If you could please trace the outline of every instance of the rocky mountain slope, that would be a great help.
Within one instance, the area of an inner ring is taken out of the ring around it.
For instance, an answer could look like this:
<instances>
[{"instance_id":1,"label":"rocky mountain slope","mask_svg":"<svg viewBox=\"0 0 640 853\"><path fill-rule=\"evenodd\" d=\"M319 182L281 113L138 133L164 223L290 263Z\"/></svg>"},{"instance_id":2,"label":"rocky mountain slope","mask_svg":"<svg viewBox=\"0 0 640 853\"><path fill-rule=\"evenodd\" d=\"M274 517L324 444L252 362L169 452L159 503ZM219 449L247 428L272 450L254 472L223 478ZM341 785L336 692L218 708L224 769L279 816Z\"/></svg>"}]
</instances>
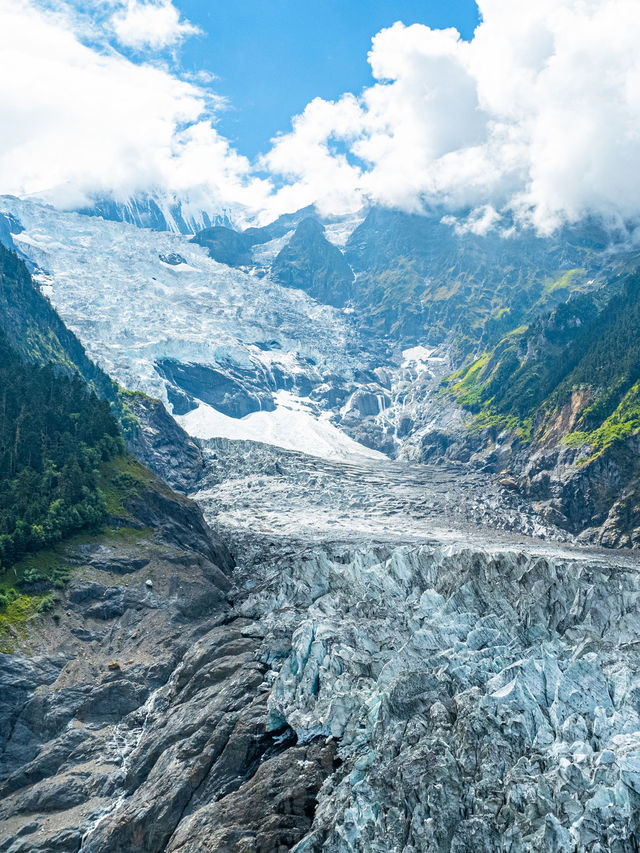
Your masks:
<instances>
[{"instance_id":1,"label":"rocky mountain slope","mask_svg":"<svg viewBox=\"0 0 640 853\"><path fill-rule=\"evenodd\" d=\"M638 261L634 255L626 259L624 272L614 275L592 294L580 294L513 331L447 379L434 397L434 410L460 405L465 414L439 442L429 428L411 438L413 457L432 458L436 455L463 460L472 458L500 473L554 523L608 545L629 545L637 542L639 521L634 509L638 493L637 448L638 419L637 396L640 376L637 349L638 331L638 277L632 270Z\"/></svg>"},{"instance_id":2,"label":"rocky mountain slope","mask_svg":"<svg viewBox=\"0 0 640 853\"><path fill-rule=\"evenodd\" d=\"M12 639L14 653L0 655L2 675L2 761L0 850L84 850L83 836L103 813L109 812L126 790L127 757L144 735L146 719L161 687L180 660L207 628L223 623L229 611L227 573L233 564L227 551L213 540L196 506L149 477L124 504L121 525L75 538L55 554L59 565L67 568L68 583L58 596L54 612L31 620Z\"/></svg>"},{"instance_id":3,"label":"rocky mountain slope","mask_svg":"<svg viewBox=\"0 0 640 853\"><path fill-rule=\"evenodd\" d=\"M174 492L127 453L107 401L99 401L90 388L112 390L114 383L90 363L80 344L33 285L23 262L0 246L0 293L6 307L0 339L0 370L3 390L0 438L1 549L0 554L0 752L0 850L79 850L92 824L112 810L123 786L124 757L141 737L156 690L203 631L228 619L232 555L210 532L197 505ZM203 465L202 453L155 400L132 395L136 424L129 437L133 451L186 492L198 478ZM129 734L121 728L122 719L132 714ZM20 344L20 352L10 347L7 336ZM109 778L112 763L118 771Z\"/></svg>"},{"instance_id":4,"label":"rocky mountain slope","mask_svg":"<svg viewBox=\"0 0 640 853\"><path fill-rule=\"evenodd\" d=\"M0 655L2 761L0 850L100 853L295 851L635 853L639 846L640 750L637 556L633 550L589 547L584 539L611 545L634 544L636 288L631 254L614 250L592 223L550 238L465 233L465 223L379 211L329 221L311 209L248 233L211 225L194 240L3 198L8 237L33 266L38 284L108 375L146 394L125 395L134 424L128 447L171 488L132 460L115 483L110 524L62 543L53 556L61 582L55 609L31 615Z\"/></svg>"}]
</instances>

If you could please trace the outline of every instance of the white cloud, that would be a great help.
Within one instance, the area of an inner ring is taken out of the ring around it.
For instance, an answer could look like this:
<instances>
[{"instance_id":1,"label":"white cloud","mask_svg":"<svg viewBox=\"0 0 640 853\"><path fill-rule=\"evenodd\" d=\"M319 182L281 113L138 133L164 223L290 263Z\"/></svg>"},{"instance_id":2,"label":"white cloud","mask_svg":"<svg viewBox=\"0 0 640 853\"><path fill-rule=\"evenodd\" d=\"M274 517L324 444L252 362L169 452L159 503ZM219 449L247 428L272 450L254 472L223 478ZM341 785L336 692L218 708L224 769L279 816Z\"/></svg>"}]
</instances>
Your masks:
<instances>
[{"instance_id":1,"label":"white cloud","mask_svg":"<svg viewBox=\"0 0 640 853\"><path fill-rule=\"evenodd\" d=\"M469 233L484 236L491 230L499 225L502 219L500 215L490 203L476 208L464 218L460 219L450 214L442 217L442 222L453 227L457 234L462 235ZM503 233L511 232L511 229L503 229Z\"/></svg>"},{"instance_id":2,"label":"white cloud","mask_svg":"<svg viewBox=\"0 0 640 853\"><path fill-rule=\"evenodd\" d=\"M249 162L232 149L227 140L216 131L210 113L211 102L208 92L158 66L133 63L109 47L101 50L83 44L72 30L69 16L55 15L18 0L0 0L0 73L5 84L0 90L0 192L20 195L41 193L56 203L71 205L83 204L88 196L104 194L123 199L134 193L161 187L163 191L202 199L209 210L232 204L252 210L264 208L271 189L269 182L253 178Z\"/></svg>"},{"instance_id":3,"label":"white cloud","mask_svg":"<svg viewBox=\"0 0 640 853\"><path fill-rule=\"evenodd\" d=\"M111 17L111 23L119 43L124 46L138 49L147 48L158 50L174 45L189 35L199 34L200 30L189 22L181 19L179 11L170 0L159 0L159 2L139 2L139 0L128 0L124 9L117 12Z\"/></svg>"},{"instance_id":4,"label":"white cloud","mask_svg":"<svg viewBox=\"0 0 640 853\"><path fill-rule=\"evenodd\" d=\"M539 0L536 5L524 0L478 0L483 19L471 42L462 41L455 30L438 31L422 25L405 26L399 23L375 36L369 58L375 82L357 98L350 94L333 103L314 101L293 123L292 132L276 139L264 162L271 170L295 179L297 187L325 199L340 199L352 206L356 196L414 211L427 203L441 202L451 207L508 208L546 231L565 219L574 220L591 213L612 217L637 217L640 213L640 26L637 0ZM487 221L481 214L473 219L474 227L484 227Z\"/></svg>"},{"instance_id":5,"label":"white cloud","mask_svg":"<svg viewBox=\"0 0 640 853\"><path fill-rule=\"evenodd\" d=\"M59 203L73 204L86 195L112 194L119 198L158 187L209 209L237 207L268 217L315 202L327 211L344 212L369 201L414 211L437 202L457 214L457 227L481 233L514 215L544 230L591 213L613 219L640 219L640 14L635 0L477 0L483 20L469 43L454 31L398 23L374 36L369 56L374 82L358 95L347 93L334 102L314 99L256 165L243 158L216 129L214 114L221 106L197 77L188 78L145 59L145 53L173 45L194 31L169 0L87 0L0 0L0 71L5 84L0 92L0 192L45 193ZM137 64L129 60L111 44L115 36L121 44L141 50ZM464 222L460 210L473 211Z\"/></svg>"}]
</instances>

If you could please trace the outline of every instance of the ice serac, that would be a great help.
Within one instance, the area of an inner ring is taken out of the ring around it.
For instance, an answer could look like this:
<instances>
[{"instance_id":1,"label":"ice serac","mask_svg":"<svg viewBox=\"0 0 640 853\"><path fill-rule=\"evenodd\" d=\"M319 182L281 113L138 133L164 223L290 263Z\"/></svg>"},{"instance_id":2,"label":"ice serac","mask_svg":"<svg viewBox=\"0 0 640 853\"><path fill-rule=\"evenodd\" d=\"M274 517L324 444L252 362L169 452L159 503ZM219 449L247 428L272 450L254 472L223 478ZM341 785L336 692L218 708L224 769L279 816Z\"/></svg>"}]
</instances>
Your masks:
<instances>
[{"instance_id":1,"label":"ice serac","mask_svg":"<svg viewBox=\"0 0 640 853\"><path fill-rule=\"evenodd\" d=\"M268 728L291 727L299 744L334 743L339 764L320 788L311 828L293 849L300 851L527 851L633 851L639 829L637 822L640 721L636 695L640 682L636 624L640 599L640 574L634 557L533 541L480 528L455 531L488 498L482 519L494 528L511 513L517 530L524 523L502 490L491 499L491 479L433 467L412 483L398 471L362 466L349 481L344 468L254 446L232 447L212 442L204 451L208 466L199 496L209 522L238 542L238 611L261 624L261 656L269 664ZM196 851L215 812L204 809L184 821L175 850ZM252 533L242 525L248 506L252 514ZM451 506L437 504L447 491Z\"/></svg>"},{"instance_id":2,"label":"ice serac","mask_svg":"<svg viewBox=\"0 0 640 853\"><path fill-rule=\"evenodd\" d=\"M234 543L237 566L226 582L199 545L187 556L178 537L169 549L143 537L133 553L86 552L89 574L72 580L58 631L59 656L25 665L16 700L0 807L12 852L79 849L86 853L138 853L269 850L429 853L456 851L609 851L632 853L638 833L640 754L640 652L637 645L640 575L633 557L563 546L477 528L437 527L447 515L436 503L448 473L427 470L413 489L364 461L348 486L339 464L256 445L217 442L203 448L205 469L197 498L217 536ZM379 502L386 489L386 504L351 528L336 524L369 481ZM477 502L486 490L481 481L459 482L450 470L449 488ZM44 712L37 743L28 755L20 752ZM262 508L266 493L290 525ZM495 517L506 514L506 505L493 506ZM192 542L183 524L174 533ZM431 488L431 501L418 500Z\"/></svg>"},{"instance_id":3,"label":"ice serac","mask_svg":"<svg viewBox=\"0 0 640 853\"><path fill-rule=\"evenodd\" d=\"M270 635L287 638L292 646L274 681L269 700L270 726L290 725L301 742L336 741L342 766L322 786L311 830L294 849L298 851L484 851L633 850L637 839L640 760L640 728L636 695L640 683L635 625L640 588L637 567L602 562L595 557L457 543L416 546L336 547L311 550L288 562L283 581L272 579L243 604L243 612L259 617Z\"/></svg>"},{"instance_id":4,"label":"ice serac","mask_svg":"<svg viewBox=\"0 0 640 853\"><path fill-rule=\"evenodd\" d=\"M162 542L142 532L135 545L84 550L87 568L70 583L56 639L57 655L27 663L15 657L4 674L14 698L6 741L1 806L7 851L78 850L88 853L139 853L264 850L397 851L503 850L594 850L632 851L636 832L640 722L637 705L640 659L635 640L640 584L636 563L620 557L527 542L471 529L464 535L437 527L466 496L469 508L489 491L485 483L427 469L413 484L364 460L349 481L342 466L288 451L218 440L205 447L198 499L217 535L234 543L238 565L229 581L214 566L205 536L194 539L185 505L183 522L168 526L160 505L140 521L160 524ZM506 518L508 505L488 503L484 511ZM363 483L372 502L357 521ZM452 489L450 511L436 504Z\"/></svg>"},{"instance_id":5,"label":"ice serac","mask_svg":"<svg viewBox=\"0 0 640 853\"><path fill-rule=\"evenodd\" d=\"M186 196L182 198L163 192L141 194L124 199L117 199L110 197L91 199L85 207L78 208L77 212L114 221L130 223L138 227L161 231L170 231L175 233L192 234L198 230L216 225L228 225L230 221L228 212L222 210L217 212L207 211L206 206L190 201Z\"/></svg>"}]
</instances>

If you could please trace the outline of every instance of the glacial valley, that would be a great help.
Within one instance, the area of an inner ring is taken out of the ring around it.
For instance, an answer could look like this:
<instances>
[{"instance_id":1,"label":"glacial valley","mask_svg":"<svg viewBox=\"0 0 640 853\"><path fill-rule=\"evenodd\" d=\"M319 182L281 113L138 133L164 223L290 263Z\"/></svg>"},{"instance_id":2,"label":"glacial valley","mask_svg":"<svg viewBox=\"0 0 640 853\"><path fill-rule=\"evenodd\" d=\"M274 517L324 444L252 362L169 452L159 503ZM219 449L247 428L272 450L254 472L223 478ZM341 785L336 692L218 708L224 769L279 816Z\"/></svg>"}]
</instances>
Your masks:
<instances>
[{"instance_id":1,"label":"glacial valley","mask_svg":"<svg viewBox=\"0 0 640 853\"><path fill-rule=\"evenodd\" d=\"M622 491L622 466L606 456L601 480L587 480L576 502L602 509L577 516L565 496L586 468L566 444L528 444L520 423L476 424L441 384L489 343L471 326L447 328L442 292L429 309L434 334L415 335L418 308L410 301L403 330L358 303L336 305L329 284L350 280L341 263L352 262L354 287L366 276L354 259L367 233L361 216L309 229L327 303L284 280L302 261L285 249L299 223L287 222L252 245L215 233L242 252L238 264L216 261L201 242L3 197L13 245L28 262L40 287L97 364L129 391L139 428L128 448L154 473L126 500L111 535L70 542L63 556L70 569L54 615L37 616L0 656L0 850L10 853L198 853L202 851L328 853L637 853L640 834L640 569L635 548L599 547L614 516L601 487ZM484 306L494 291L484 286L465 297Z\"/></svg>"}]
</instances>

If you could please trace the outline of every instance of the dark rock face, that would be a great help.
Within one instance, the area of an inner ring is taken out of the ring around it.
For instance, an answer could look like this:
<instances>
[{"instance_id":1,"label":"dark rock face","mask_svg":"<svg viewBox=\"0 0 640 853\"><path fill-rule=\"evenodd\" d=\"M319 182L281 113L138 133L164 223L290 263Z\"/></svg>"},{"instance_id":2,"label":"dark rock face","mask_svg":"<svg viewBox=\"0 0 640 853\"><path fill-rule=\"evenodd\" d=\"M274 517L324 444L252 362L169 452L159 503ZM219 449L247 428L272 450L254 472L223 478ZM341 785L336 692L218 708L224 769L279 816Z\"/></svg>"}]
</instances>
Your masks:
<instances>
[{"instance_id":1,"label":"dark rock face","mask_svg":"<svg viewBox=\"0 0 640 853\"><path fill-rule=\"evenodd\" d=\"M178 550L182 555L179 562L184 562L185 556L194 551L228 571L234 566L233 559L226 545L213 536L205 522L199 506L192 501L173 492L169 489L155 486L129 499L127 507L133 514L138 523L153 529L160 541Z\"/></svg>"},{"instance_id":2,"label":"dark rock face","mask_svg":"<svg viewBox=\"0 0 640 853\"><path fill-rule=\"evenodd\" d=\"M50 658L45 656L21 660L20 665L16 665L16 660L12 655L0 654L0 746L4 756L9 740L14 738L16 728L21 709L37 687L54 683L65 661L63 656ZM27 762L38 748L23 740L20 746L14 750L15 762Z\"/></svg>"},{"instance_id":3,"label":"dark rock face","mask_svg":"<svg viewBox=\"0 0 640 853\"><path fill-rule=\"evenodd\" d=\"M171 555L157 552L152 562L157 583L151 594L134 578L134 588L125 592L126 604L118 612L96 614L94 600L109 591L96 583L73 583L61 630L78 618L100 633L75 644L76 657L37 664L15 655L0 661L7 682L12 685L5 712L11 728L3 755L3 780L0 784L0 849L14 851L82 850L86 853L151 853L155 851L288 850L311 828L318 790L336 766L336 744L322 737L302 746L288 727L272 728L268 713L268 667L258 653L263 640L258 622L239 618L225 625L225 597L186 618L178 631L171 627L177 616L163 567Z\"/></svg>"},{"instance_id":4,"label":"dark rock face","mask_svg":"<svg viewBox=\"0 0 640 853\"><path fill-rule=\"evenodd\" d=\"M336 744L322 738L308 746L290 748L285 752L260 764L254 776L223 799L212 803L184 819L166 850L178 853L196 853L201 850L238 850L249 849L265 853L290 850L311 828L316 806L316 797L325 779L334 771L336 764Z\"/></svg>"},{"instance_id":5,"label":"dark rock face","mask_svg":"<svg viewBox=\"0 0 640 853\"><path fill-rule=\"evenodd\" d=\"M609 547L638 547L640 543L640 470L639 466L640 448L635 437L607 448L597 455L590 446L568 447L561 443L562 433L547 447L525 444L507 432L499 436L491 429L469 431L466 427L458 425L451 429L430 429L422 432L415 444L414 456L422 462L462 462L493 473L499 487L517 492L547 523L561 528L585 541Z\"/></svg>"},{"instance_id":6,"label":"dark rock face","mask_svg":"<svg viewBox=\"0 0 640 853\"><path fill-rule=\"evenodd\" d=\"M390 400L388 396L375 393L365 388L363 388L354 393L349 403L349 407L356 410L361 416L375 416L389 406Z\"/></svg>"},{"instance_id":7,"label":"dark rock face","mask_svg":"<svg viewBox=\"0 0 640 853\"><path fill-rule=\"evenodd\" d=\"M203 635L214 637L211 659L233 634L224 628L215 635L214 627L229 617L229 573L234 563L228 551L210 534L196 505L154 481L127 506L140 533L133 528L124 538L115 533L98 543L70 546L69 562L77 567L59 605L56 621L48 617L31 626L30 641L41 653L32 658L19 653L0 656L0 749L0 850L24 851L47 850L74 851L82 848L82 838L102 809L109 808L126 789L141 784L147 765L134 768L129 756L141 745L160 689ZM167 742L185 737L185 744L197 729L197 714L179 708L174 729L166 725ZM218 679L233 675L250 651L242 639L236 645L234 663ZM151 849L129 838L117 849L130 851ZM250 672L244 679L248 700L254 698L254 679ZM178 818L185 803L176 795L174 806ZM166 823L156 834L167 836L172 825ZM217 679L202 673L207 688ZM180 685L198 694L187 678Z\"/></svg>"},{"instance_id":8,"label":"dark rock face","mask_svg":"<svg viewBox=\"0 0 640 853\"><path fill-rule=\"evenodd\" d=\"M193 241L205 247L213 259L221 263L231 266L241 266L251 263L251 249L256 241L252 237L245 234L223 226L215 226L199 232L194 236Z\"/></svg>"},{"instance_id":9,"label":"dark rock face","mask_svg":"<svg viewBox=\"0 0 640 853\"><path fill-rule=\"evenodd\" d=\"M587 446L572 448L560 446L528 455L521 453L516 460L515 470L519 470L518 485L522 494L533 503L541 513L559 525L584 538L611 547L637 546L640 541L638 530L640 519L637 512L637 497L640 492L637 439L632 439L623 444L613 445L584 464L579 463L592 457L592 449Z\"/></svg>"},{"instance_id":10,"label":"dark rock face","mask_svg":"<svg viewBox=\"0 0 640 853\"><path fill-rule=\"evenodd\" d=\"M203 465L202 455L198 446L167 412L162 403L140 394L131 397L130 406L140 423L140 430L128 440L129 451L174 489L182 493L186 493L193 489L202 473Z\"/></svg>"},{"instance_id":11,"label":"dark rock face","mask_svg":"<svg viewBox=\"0 0 640 853\"><path fill-rule=\"evenodd\" d=\"M304 219L314 212L313 208L309 207L292 214L286 214L264 227L250 227L243 231L237 231L227 226L227 223L217 223L211 227L198 231L193 238L193 242L205 247L212 258L220 263L236 267L249 265L253 263L252 254L252 248L284 235Z\"/></svg>"},{"instance_id":12,"label":"dark rock face","mask_svg":"<svg viewBox=\"0 0 640 853\"><path fill-rule=\"evenodd\" d=\"M162 252L159 256L160 260L165 263L170 265L175 266L185 263L185 259L178 253L172 252L167 254L162 254Z\"/></svg>"},{"instance_id":13,"label":"dark rock face","mask_svg":"<svg viewBox=\"0 0 640 853\"><path fill-rule=\"evenodd\" d=\"M224 414L239 418L259 410L272 411L275 407L272 395L268 389L269 377L262 376L253 369L244 370L235 364L227 369L199 364L186 364L170 359L164 359L155 363L159 373L180 391L188 395L191 400L196 398L212 406Z\"/></svg>"},{"instance_id":14,"label":"dark rock face","mask_svg":"<svg viewBox=\"0 0 640 853\"><path fill-rule=\"evenodd\" d=\"M341 307L345 305L351 297L354 275L342 252L325 238L323 226L315 219L307 218L300 223L288 244L282 249L273 263L271 273L273 278L284 286L302 289L319 301L326 304Z\"/></svg>"}]
</instances>

